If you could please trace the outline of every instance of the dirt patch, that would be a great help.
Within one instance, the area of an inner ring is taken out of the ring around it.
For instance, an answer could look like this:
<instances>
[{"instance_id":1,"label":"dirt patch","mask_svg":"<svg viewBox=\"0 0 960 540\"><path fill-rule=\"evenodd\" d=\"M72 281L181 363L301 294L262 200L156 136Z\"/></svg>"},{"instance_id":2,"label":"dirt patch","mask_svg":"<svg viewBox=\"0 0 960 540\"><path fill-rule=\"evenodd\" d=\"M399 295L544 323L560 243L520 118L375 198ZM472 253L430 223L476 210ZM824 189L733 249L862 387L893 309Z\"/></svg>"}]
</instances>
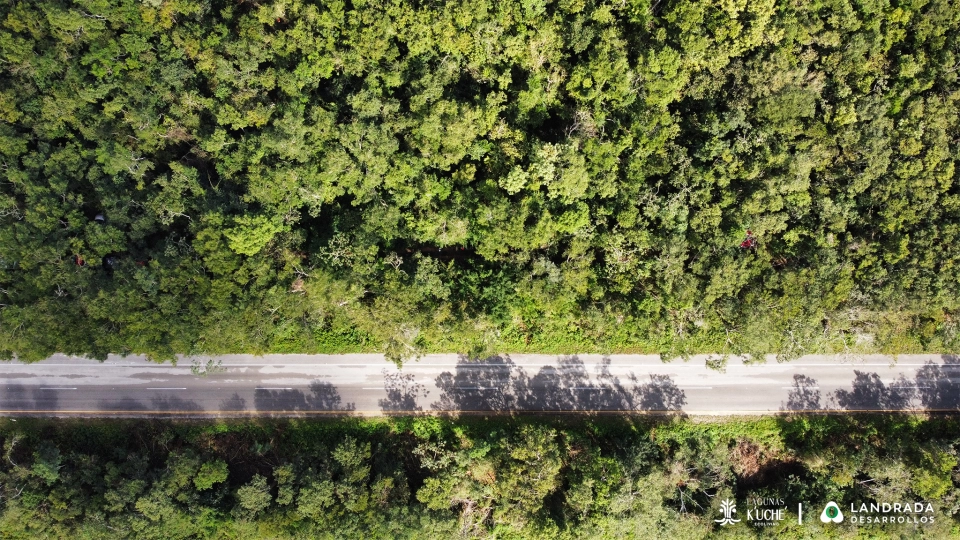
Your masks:
<instances>
[{"instance_id":1,"label":"dirt patch","mask_svg":"<svg viewBox=\"0 0 960 540\"><path fill-rule=\"evenodd\" d=\"M803 471L803 465L792 458L766 454L761 447L752 441L741 438L731 450L731 463L735 472L739 478L738 487L745 487L766 485L790 474L797 474Z\"/></svg>"}]
</instances>

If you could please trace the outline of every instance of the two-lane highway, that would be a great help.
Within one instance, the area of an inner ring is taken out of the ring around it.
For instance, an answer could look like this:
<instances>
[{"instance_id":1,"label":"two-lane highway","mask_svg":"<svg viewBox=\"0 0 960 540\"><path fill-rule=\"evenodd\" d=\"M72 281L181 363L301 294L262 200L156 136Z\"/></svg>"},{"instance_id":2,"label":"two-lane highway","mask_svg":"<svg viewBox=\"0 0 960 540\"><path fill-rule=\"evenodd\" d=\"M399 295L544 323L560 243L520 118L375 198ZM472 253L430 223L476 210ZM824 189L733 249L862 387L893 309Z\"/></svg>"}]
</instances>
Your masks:
<instances>
[{"instance_id":1,"label":"two-lane highway","mask_svg":"<svg viewBox=\"0 0 960 540\"><path fill-rule=\"evenodd\" d=\"M181 359L177 366L151 363L142 358L112 356L104 362L58 355L34 364L0 363L0 415L171 416L342 414L380 415L384 414L548 411L555 412L622 412L709 414L766 414L787 411L960 411L960 357L945 355L903 355L896 359L880 355L857 357L807 356L788 363L747 364L731 357L723 373L707 368L703 357L663 364L656 355L505 355L475 362L456 355L429 355L398 369L378 354L349 355L231 355L218 357L222 370L203 376L194 375L190 359Z\"/></svg>"}]
</instances>

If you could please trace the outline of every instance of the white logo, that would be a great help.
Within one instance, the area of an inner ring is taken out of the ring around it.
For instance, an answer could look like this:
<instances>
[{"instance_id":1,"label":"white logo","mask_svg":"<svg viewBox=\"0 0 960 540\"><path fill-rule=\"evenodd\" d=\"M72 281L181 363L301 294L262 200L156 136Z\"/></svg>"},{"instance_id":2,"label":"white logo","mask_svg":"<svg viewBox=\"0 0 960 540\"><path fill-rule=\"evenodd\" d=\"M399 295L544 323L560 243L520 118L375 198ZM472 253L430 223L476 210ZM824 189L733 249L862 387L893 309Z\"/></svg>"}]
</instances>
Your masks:
<instances>
[{"instance_id":1,"label":"white logo","mask_svg":"<svg viewBox=\"0 0 960 540\"><path fill-rule=\"evenodd\" d=\"M722 519L714 520L722 526L728 525L740 522L740 519L735 519L731 516L736 513L736 504L726 499L721 502L721 510L724 516Z\"/></svg>"},{"instance_id":2,"label":"white logo","mask_svg":"<svg viewBox=\"0 0 960 540\"><path fill-rule=\"evenodd\" d=\"M932 503L919 501L915 502L906 501L901 503L861 503L859 508L852 502L850 506L850 514L848 518L850 522L857 524L915 523L920 524L934 523L935 519Z\"/></svg>"},{"instance_id":3,"label":"white logo","mask_svg":"<svg viewBox=\"0 0 960 540\"><path fill-rule=\"evenodd\" d=\"M762 527L775 526L785 518L786 506L784 499L771 497L748 497L745 503L747 507L746 512L746 520L756 527Z\"/></svg>"},{"instance_id":4,"label":"white logo","mask_svg":"<svg viewBox=\"0 0 960 540\"><path fill-rule=\"evenodd\" d=\"M843 514L836 503L832 501L828 502L820 516L820 520L824 523L830 523L828 522L838 523L842 522L844 518Z\"/></svg>"}]
</instances>

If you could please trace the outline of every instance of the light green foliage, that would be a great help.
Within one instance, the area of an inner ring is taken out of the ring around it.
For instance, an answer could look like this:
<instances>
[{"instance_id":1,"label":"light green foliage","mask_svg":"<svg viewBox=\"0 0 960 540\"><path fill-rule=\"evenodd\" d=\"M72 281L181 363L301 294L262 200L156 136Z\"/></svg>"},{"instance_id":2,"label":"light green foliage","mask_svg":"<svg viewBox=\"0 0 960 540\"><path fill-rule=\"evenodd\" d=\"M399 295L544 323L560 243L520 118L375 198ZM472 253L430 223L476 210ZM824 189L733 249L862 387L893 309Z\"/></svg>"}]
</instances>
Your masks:
<instances>
[{"instance_id":1,"label":"light green foliage","mask_svg":"<svg viewBox=\"0 0 960 540\"><path fill-rule=\"evenodd\" d=\"M328 481L314 481L300 490L298 499L297 512L303 517L319 521L326 515L326 510L335 503L333 482Z\"/></svg>"},{"instance_id":2,"label":"light green foliage","mask_svg":"<svg viewBox=\"0 0 960 540\"><path fill-rule=\"evenodd\" d=\"M52 484L60 478L61 456L59 449L55 446L47 444L41 447L39 451L34 454L34 461L31 470L32 474L39 478L48 485Z\"/></svg>"},{"instance_id":3,"label":"light green foliage","mask_svg":"<svg viewBox=\"0 0 960 540\"><path fill-rule=\"evenodd\" d=\"M228 238L230 249L241 255L253 256L260 252L268 243L272 241L275 235L283 230L283 227L269 220L263 216L239 216L234 221L235 225L225 230L224 235Z\"/></svg>"},{"instance_id":4,"label":"light green foliage","mask_svg":"<svg viewBox=\"0 0 960 540\"><path fill-rule=\"evenodd\" d=\"M559 471L563 465L554 430L537 427L524 427L517 436L518 442L509 447L509 458L501 466L504 473L497 485L497 492L500 503L494 514L495 522L522 525L543 506L545 498L560 487Z\"/></svg>"},{"instance_id":5,"label":"light green foliage","mask_svg":"<svg viewBox=\"0 0 960 540\"><path fill-rule=\"evenodd\" d=\"M273 473L274 479L278 487L276 502L280 505L288 505L292 503L295 495L294 482L296 476L293 467L289 465L284 465L275 468Z\"/></svg>"},{"instance_id":6,"label":"light green foliage","mask_svg":"<svg viewBox=\"0 0 960 540\"><path fill-rule=\"evenodd\" d=\"M368 463L371 456L369 443L359 445L355 439L349 437L333 451L332 456L341 469L340 478L336 488L337 496L345 507L352 512L361 512L367 509L370 496L367 486L370 475L370 467Z\"/></svg>"},{"instance_id":7,"label":"light green foliage","mask_svg":"<svg viewBox=\"0 0 960 540\"><path fill-rule=\"evenodd\" d=\"M215 460L215 461L203 463L194 479L194 484L198 490L206 490L211 488L215 484L225 482L228 477L228 468L227 463L221 460Z\"/></svg>"},{"instance_id":8,"label":"light green foliage","mask_svg":"<svg viewBox=\"0 0 960 540\"><path fill-rule=\"evenodd\" d=\"M942 498L953 490L952 473L959 463L953 451L949 453L939 449L935 449L931 451L924 451L922 460L924 467L910 475L903 475L912 477L913 481L911 487L912 491L926 500L932 500Z\"/></svg>"},{"instance_id":9,"label":"light green foliage","mask_svg":"<svg viewBox=\"0 0 960 540\"><path fill-rule=\"evenodd\" d=\"M239 507L245 515L254 516L269 507L272 501L272 497L270 492L270 488L265 477L256 474L251 481L237 490L237 499Z\"/></svg>"}]
</instances>

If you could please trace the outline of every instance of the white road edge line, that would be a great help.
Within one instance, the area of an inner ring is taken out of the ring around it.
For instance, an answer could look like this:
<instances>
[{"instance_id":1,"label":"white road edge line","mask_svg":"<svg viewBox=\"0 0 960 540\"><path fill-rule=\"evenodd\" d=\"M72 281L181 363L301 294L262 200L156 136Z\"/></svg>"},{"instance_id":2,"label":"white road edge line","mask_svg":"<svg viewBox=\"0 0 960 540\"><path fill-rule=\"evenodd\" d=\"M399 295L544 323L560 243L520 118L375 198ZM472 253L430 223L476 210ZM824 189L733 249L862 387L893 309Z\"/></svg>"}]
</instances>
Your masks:
<instances>
[{"instance_id":1,"label":"white road edge line","mask_svg":"<svg viewBox=\"0 0 960 540\"><path fill-rule=\"evenodd\" d=\"M187 390L187 388L185 387L180 387L174 388L172 387L168 388L152 387L148 387L147 390Z\"/></svg>"},{"instance_id":2,"label":"white road edge line","mask_svg":"<svg viewBox=\"0 0 960 540\"><path fill-rule=\"evenodd\" d=\"M452 388L455 390L502 390L505 388L499 387L466 387L461 386ZM711 386L678 386L679 389L685 390L715 389ZM612 388L594 387L572 387L571 390L594 390L601 391L612 390ZM361 387L362 390L381 390L379 389L387 390L383 387ZM788 389L793 387L784 387Z\"/></svg>"},{"instance_id":3,"label":"white road edge line","mask_svg":"<svg viewBox=\"0 0 960 540\"><path fill-rule=\"evenodd\" d=\"M40 390L77 390L77 387L41 387Z\"/></svg>"},{"instance_id":4,"label":"white road edge line","mask_svg":"<svg viewBox=\"0 0 960 540\"><path fill-rule=\"evenodd\" d=\"M758 368L766 366L831 367L862 367L866 366L905 367L924 367L928 363L861 363L857 362L841 363L825 363L815 364L786 362L782 364L767 363L753 364L739 364L727 365L728 369L732 367ZM385 361L383 363L367 364L317 363L304 364L300 363L272 364L221 364L221 367L270 367L285 368L308 367L389 367L393 365ZM127 364L91 363L53 364L37 363L32 365L41 367L45 366L54 367L103 366L150 369L154 368L165 369L172 368L185 370L190 369L180 365L144 363L145 364ZM666 362L666 363L632 364L624 364L612 363L608 364L590 363L583 363L582 366L632 367L649 367L654 366L690 368L704 368L703 364L693 363ZM487 367L502 368L511 364L473 364L441 363L437 364L408 362L403 367ZM563 369L548 363L538 362L513 362L512 367L550 366ZM960 368L960 365L933 362L934 365L949 368ZM565 369L578 369L578 367Z\"/></svg>"}]
</instances>

